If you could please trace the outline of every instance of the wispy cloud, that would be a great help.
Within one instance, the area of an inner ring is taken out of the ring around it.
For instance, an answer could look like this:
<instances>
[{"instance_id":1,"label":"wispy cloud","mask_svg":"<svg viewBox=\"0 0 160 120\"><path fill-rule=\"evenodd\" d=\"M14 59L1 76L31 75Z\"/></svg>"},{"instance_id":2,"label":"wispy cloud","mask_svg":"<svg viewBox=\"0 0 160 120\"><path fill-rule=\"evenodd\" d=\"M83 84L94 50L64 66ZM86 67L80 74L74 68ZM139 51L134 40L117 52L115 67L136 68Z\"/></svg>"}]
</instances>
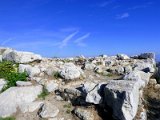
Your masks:
<instances>
[{"instance_id":1,"label":"wispy cloud","mask_svg":"<svg viewBox=\"0 0 160 120\"><path fill-rule=\"evenodd\" d=\"M88 38L90 35L90 33L87 33L79 37L78 38L80 31L79 33L79 29L75 27L66 28L60 29L59 29L56 31L45 30L39 29L30 30L29 32L15 33L10 35L7 34L8 39L1 37L0 44L0 46L6 46L11 47L17 49L25 50L32 49L37 50L43 48L52 48L52 47L61 49L68 46L70 44L72 44L78 46L86 46L85 42L84 44L84 39ZM2 39L5 39L3 42ZM6 34L3 35L6 36ZM14 38L12 37L13 35L14 37Z\"/></svg>"},{"instance_id":2,"label":"wispy cloud","mask_svg":"<svg viewBox=\"0 0 160 120\"><path fill-rule=\"evenodd\" d=\"M83 46L83 47L87 45L83 42L84 40L84 39L88 38L90 35L90 33L88 33L76 39L74 42L75 43L79 46Z\"/></svg>"},{"instance_id":3,"label":"wispy cloud","mask_svg":"<svg viewBox=\"0 0 160 120\"><path fill-rule=\"evenodd\" d=\"M63 48L63 47L67 46L68 42L79 32L77 31L75 32L74 32L69 35L63 40L61 40L63 41L59 43L59 48Z\"/></svg>"},{"instance_id":4,"label":"wispy cloud","mask_svg":"<svg viewBox=\"0 0 160 120\"><path fill-rule=\"evenodd\" d=\"M146 5L135 5L137 6L130 7L129 10L133 10L141 8L146 8L148 6Z\"/></svg>"},{"instance_id":5,"label":"wispy cloud","mask_svg":"<svg viewBox=\"0 0 160 120\"><path fill-rule=\"evenodd\" d=\"M4 40L1 44L1 46L3 46L7 44L9 42L13 40L13 38L8 38L10 39Z\"/></svg>"},{"instance_id":6,"label":"wispy cloud","mask_svg":"<svg viewBox=\"0 0 160 120\"><path fill-rule=\"evenodd\" d=\"M147 3L140 5L136 5L127 9L132 10L143 8L146 8L153 4L153 2L147 2Z\"/></svg>"},{"instance_id":7,"label":"wispy cloud","mask_svg":"<svg viewBox=\"0 0 160 120\"><path fill-rule=\"evenodd\" d=\"M127 18L131 15L130 14L126 12L127 13L120 14L116 16L116 19L122 19Z\"/></svg>"},{"instance_id":8,"label":"wispy cloud","mask_svg":"<svg viewBox=\"0 0 160 120\"><path fill-rule=\"evenodd\" d=\"M105 7L114 2L114 0L107 0L98 4L96 5L99 7L103 7L101 8Z\"/></svg>"}]
</instances>

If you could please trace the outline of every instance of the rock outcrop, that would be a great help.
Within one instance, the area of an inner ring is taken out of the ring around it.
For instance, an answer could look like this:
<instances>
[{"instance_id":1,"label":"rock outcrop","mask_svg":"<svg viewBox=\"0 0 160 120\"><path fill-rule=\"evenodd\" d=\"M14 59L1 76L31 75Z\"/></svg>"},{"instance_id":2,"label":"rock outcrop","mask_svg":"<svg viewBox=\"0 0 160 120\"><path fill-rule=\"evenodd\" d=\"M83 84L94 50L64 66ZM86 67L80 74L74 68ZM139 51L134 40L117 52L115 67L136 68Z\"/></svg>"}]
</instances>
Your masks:
<instances>
[{"instance_id":1,"label":"rock outcrop","mask_svg":"<svg viewBox=\"0 0 160 120\"><path fill-rule=\"evenodd\" d=\"M0 90L2 90L0 94L0 118L11 116L15 117L17 120L28 119L32 119L39 120L37 119L60 120L73 120L77 119L84 120L104 120L108 119L127 120L148 120L146 119L152 120L159 119L160 94L159 96L160 88L160 79L159 64L156 69L155 54L153 53L145 53L131 57L124 54L120 54L113 56L101 55L97 57L86 57L82 56L73 58L43 58L39 55L29 52L16 51L10 48L0 48L0 61L3 67L3 61L13 61L13 67L17 73L15 76L11 74L7 74L7 77L2 75L4 69L0 68ZM20 73L24 72L28 74L26 81L20 81L21 79ZM6 86L10 84L15 87ZM9 79L7 79L9 75Z\"/></svg>"},{"instance_id":2,"label":"rock outcrop","mask_svg":"<svg viewBox=\"0 0 160 120\"><path fill-rule=\"evenodd\" d=\"M78 78L83 74L83 70L82 72L81 68L76 67L73 63L65 63L67 64L63 64L65 65L63 66L61 71L60 72L60 76L66 80L73 80Z\"/></svg>"},{"instance_id":3,"label":"rock outcrop","mask_svg":"<svg viewBox=\"0 0 160 120\"><path fill-rule=\"evenodd\" d=\"M4 51L2 55L4 60L15 61L13 62L20 63L27 63L32 62L37 60L41 60L43 58L41 56L30 52L26 52L18 51L10 49L8 49Z\"/></svg>"},{"instance_id":4,"label":"rock outcrop","mask_svg":"<svg viewBox=\"0 0 160 120\"><path fill-rule=\"evenodd\" d=\"M12 115L14 113L16 113L18 107L22 105L23 104L32 103L42 91L42 86L40 85L36 86L26 87L14 87L10 88L4 92L0 94L0 116L2 117L6 117Z\"/></svg>"},{"instance_id":5,"label":"rock outcrop","mask_svg":"<svg viewBox=\"0 0 160 120\"><path fill-rule=\"evenodd\" d=\"M105 101L106 105L112 108L113 110L113 115L116 119L125 120L133 120L137 113L139 101L139 86L136 81L128 81L122 80L114 81L116 80L111 80L106 86L104 91L105 97Z\"/></svg>"}]
</instances>

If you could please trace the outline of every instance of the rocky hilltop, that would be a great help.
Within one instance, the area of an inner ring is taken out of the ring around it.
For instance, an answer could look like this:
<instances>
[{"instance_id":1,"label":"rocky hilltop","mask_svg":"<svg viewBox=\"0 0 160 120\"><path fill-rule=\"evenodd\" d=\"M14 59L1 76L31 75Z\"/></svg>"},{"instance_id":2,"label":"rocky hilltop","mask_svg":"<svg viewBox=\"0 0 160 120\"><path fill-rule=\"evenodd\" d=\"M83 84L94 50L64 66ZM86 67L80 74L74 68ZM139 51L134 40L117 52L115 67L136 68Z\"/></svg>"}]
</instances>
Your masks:
<instances>
[{"instance_id":1,"label":"rocky hilltop","mask_svg":"<svg viewBox=\"0 0 160 120\"><path fill-rule=\"evenodd\" d=\"M10 48L0 48L0 91L1 89L0 98L0 116L2 120L10 119L23 120L160 120L160 88L159 79L160 73L158 70L158 66L155 61L155 57L154 53L145 53L130 57L124 54L120 54L113 56L101 55L97 57L86 58L83 56L72 58L44 58L39 55L29 52L17 51Z\"/></svg>"}]
</instances>

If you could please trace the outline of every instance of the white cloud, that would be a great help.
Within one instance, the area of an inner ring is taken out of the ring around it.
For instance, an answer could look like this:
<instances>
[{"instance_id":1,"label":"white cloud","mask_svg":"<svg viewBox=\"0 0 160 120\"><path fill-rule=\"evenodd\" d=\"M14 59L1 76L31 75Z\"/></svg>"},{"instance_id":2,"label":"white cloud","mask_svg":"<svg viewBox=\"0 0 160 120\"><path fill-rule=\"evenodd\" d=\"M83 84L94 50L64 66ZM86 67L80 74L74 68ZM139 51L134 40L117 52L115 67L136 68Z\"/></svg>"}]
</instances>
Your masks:
<instances>
[{"instance_id":1,"label":"white cloud","mask_svg":"<svg viewBox=\"0 0 160 120\"><path fill-rule=\"evenodd\" d=\"M138 5L134 6L130 8L129 9L129 10L133 10L141 8L146 8L148 6L146 5Z\"/></svg>"},{"instance_id":2,"label":"white cloud","mask_svg":"<svg viewBox=\"0 0 160 120\"><path fill-rule=\"evenodd\" d=\"M9 42L13 40L13 38L8 38L10 39L4 40L1 44L1 46L3 46L7 44Z\"/></svg>"},{"instance_id":3,"label":"white cloud","mask_svg":"<svg viewBox=\"0 0 160 120\"><path fill-rule=\"evenodd\" d=\"M77 31L75 32L74 32L67 36L63 41L59 43L59 48L63 48L63 47L67 46L68 42L79 32Z\"/></svg>"},{"instance_id":4,"label":"white cloud","mask_svg":"<svg viewBox=\"0 0 160 120\"><path fill-rule=\"evenodd\" d=\"M118 15L117 14L116 19L122 19L127 18L131 15L128 13L124 13L122 14Z\"/></svg>"},{"instance_id":5,"label":"white cloud","mask_svg":"<svg viewBox=\"0 0 160 120\"><path fill-rule=\"evenodd\" d=\"M82 41L85 39L89 37L90 35L90 33L88 33L76 39L74 42L75 43L79 46L82 46L83 47L87 45Z\"/></svg>"},{"instance_id":6,"label":"white cloud","mask_svg":"<svg viewBox=\"0 0 160 120\"><path fill-rule=\"evenodd\" d=\"M127 9L132 10L143 8L146 8L153 4L153 2L147 2L147 3L140 5L136 5Z\"/></svg>"},{"instance_id":7,"label":"white cloud","mask_svg":"<svg viewBox=\"0 0 160 120\"><path fill-rule=\"evenodd\" d=\"M113 0L107 0L103 2L97 5L100 7L105 7L114 2Z\"/></svg>"}]
</instances>

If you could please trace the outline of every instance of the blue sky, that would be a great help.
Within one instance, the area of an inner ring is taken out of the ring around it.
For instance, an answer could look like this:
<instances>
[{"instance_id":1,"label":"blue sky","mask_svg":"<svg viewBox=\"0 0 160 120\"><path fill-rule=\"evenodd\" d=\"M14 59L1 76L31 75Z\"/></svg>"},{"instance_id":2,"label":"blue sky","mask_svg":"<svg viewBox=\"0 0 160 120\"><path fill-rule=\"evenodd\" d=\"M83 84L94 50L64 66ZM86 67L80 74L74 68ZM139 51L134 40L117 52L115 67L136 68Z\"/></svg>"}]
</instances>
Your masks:
<instances>
[{"instance_id":1,"label":"blue sky","mask_svg":"<svg viewBox=\"0 0 160 120\"><path fill-rule=\"evenodd\" d=\"M0 0L0 46L5 46L14 48L20 50L35 52L47 57L60 56L74 56L84 54L82 55L91 56L101 54L106 54L110 55L120 53L125 53L130 55L139 53L144 52L154 52L159 54L160 50L160 6L160 0Z\"/></svg>"}]
</instances>

